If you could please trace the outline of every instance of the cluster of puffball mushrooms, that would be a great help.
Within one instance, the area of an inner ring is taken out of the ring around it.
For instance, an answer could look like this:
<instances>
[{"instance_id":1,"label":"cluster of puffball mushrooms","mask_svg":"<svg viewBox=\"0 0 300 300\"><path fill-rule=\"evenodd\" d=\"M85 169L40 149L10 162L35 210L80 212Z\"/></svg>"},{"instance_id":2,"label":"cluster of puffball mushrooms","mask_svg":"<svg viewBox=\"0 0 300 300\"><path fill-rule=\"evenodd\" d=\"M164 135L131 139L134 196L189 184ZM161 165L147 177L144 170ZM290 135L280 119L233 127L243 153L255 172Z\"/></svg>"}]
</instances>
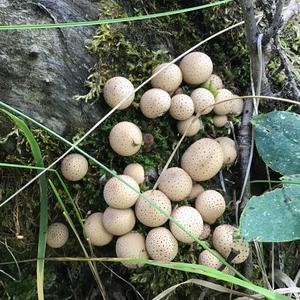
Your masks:
<instances>
[{"instance_id":1,"label":"cluster of puffball mushrooms","mask_svg":"<svg viewBox=\"0 0 300 300\"><path fill-rule=\"evenodd\" d=\"M212 235L212 247L227 260L230 253L236 253L231 263L242 263L249 255L249 246L247 242L236 236L237 230L234 226L227 224L219 225L212 229L217 219L223 215L226 205L223 195L215 190L206 190L198 183L211 179L225 166L231 166L237 158L236 142L227 137L201 138L189 146L182 156L180 167L171 167L165 170L158 179L158 189L144 191L141 197L138 193L145 178L143 165L134 163L127 166L120 177L122 181L115 177L110 178L106 183L103 190L103 197L108 206L104 212L95 212L87 217L84 224L84 232L90 243L95 246L105 246L116 236L116 255L120 258L136 258L170 262L175 258L178 252L178 242L190 244L195 240L170 220L160 211L162 210L183 226L195 237L203 240ZM152 87L141 96L139 107L145 118L158 118L167 112L178 121L178 130L182 135L185 131L187 136L194 136L200 129L200 116L215 111L214 122L216 127L222 127L228 122L227 116L237 116L242 113L243 101L238 99L221 102L234 97L233 93L224 88L221 78L212 73L213 65L210 57L201 52L192 52L183 58L179 65L171 64L151 80ZM131 156L138 152L143 142L142 133L138 126L127 120L113 126L109 135L110 146L120 156ZM108 105L123 110L130 106L135 97L133 84L124 77L113 77L104 85L104 98ZM70 181L77 181L82 179L88 171L88 162L81 154L69 154L62 162L61 169L63 176ZM64 245L68 238L68 229L63 223L55 223L49 226L47 234L47 244L54 249ZM204 250L199 254L199 263L220 270L222 263L210 251ZM146 236L134 230L137 221L150 228ZM190 96L185 94L180 87L183 81L194 88ZM141 264L123 262L129 268L141 267ZM168 64L161 64L152 72L155 73ZM189 200L191 205L180 205L182 200ZM215 95L210 91L209 86L216 90ZM144 198L152 199L152 204ZM161 209L154 208L153 203Z\"/></svg>"}]
</instances>

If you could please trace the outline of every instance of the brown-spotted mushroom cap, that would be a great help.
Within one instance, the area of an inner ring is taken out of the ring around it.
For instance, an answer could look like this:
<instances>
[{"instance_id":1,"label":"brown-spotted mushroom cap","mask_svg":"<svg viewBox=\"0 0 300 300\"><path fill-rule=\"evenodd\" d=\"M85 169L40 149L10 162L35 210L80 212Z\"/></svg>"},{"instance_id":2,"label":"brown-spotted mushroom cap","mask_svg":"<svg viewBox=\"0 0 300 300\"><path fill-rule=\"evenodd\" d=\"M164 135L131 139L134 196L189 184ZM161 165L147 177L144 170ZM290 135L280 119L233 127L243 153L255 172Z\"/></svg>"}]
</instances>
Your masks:
<instances>
[{"instance_id":1,"label":"brown-spotted mushroom cap","mask_svg":"<svg viewBox=\"0 0 300 300\"><path fill-rule=\"evenodd\" d=\"M198 181L204 181L210 179L218 173L222 167L224 159L223 152L222 148L218 142L212 139L206 138L202 138L191 145L184 153L181 159L181 167L190 175L193 180Z\"/></svg>"},{"instance_id":2,"label":"brown-spotted mushroom cap","mask_svg":"<svg viewBox=\"0 0 300 300\"><path fill-rule=\"evenodd\" d=\"M230 115L237 116L238 116L242 113L243 109L243 104L244 106L243 99L235 99L231 101L229 102L231 102L231 106ZM233 95L233 97L234 97L238 95Z\"/></svg>"},{"instance_id":3,"label":"brown-spotted mushroom cap","mask_svg":"<svg viewBox=\"0 0 300 300\"><path fill-rule=\"evenodd\" d=\"M110 79L105 83L104 88L104 98L106 102L109 106L113 108L126 98L126 99L123 103L117 110L121 110L125 109L130 106L130 105L133 101L135 96L134 91L134 87L130 81L124 77L118 76Z\"/></svg>"},{"instance_id":4,"label":"brown-spotted mushroom cap","mask_svg":"<svg viewBox=\"0 0 300 300\"><path fill-rule=\"evenodd\" d=\"M129 258L144 259L148 259L148 254L146 250L145 237L141 234L137 232L130 232L118 238L116 242L116 254L118 258ZM144 266L142 265L144 264L132 263L122 262L123 265L129 268L136 268Z\"/></svg>"},{"instance_id":5,"label":"brown-spotted mushroom cap","mask_svg":"<svg viewBox=\"0 0 300 300\"><path fill-rule=\"evenodd\" d=\"M134 228L136 220L134 212L131 208L125 209L117 209L110 207L109 207L104 211L102 221L103 219L103 224L105 229L110 233L117 236L123 235L129 232Z\"/></svg>"},{"instance_id":6,"label":"brown-spotted mushroom cap","mask_svg":"<svg viewBox=\"0 0 300 300\"><path fill-rule=\"evenodd\" d=\"M213 237L212 239L214 248L225 258L227 258L232 250L240 253L231 262L236 264L244 262L248 258L249 254L249 246L248 242L240 238L235 240L234 236L238 230L233 226L228 224L224 224L216 227L213 233Z\"/></svg>"},{"instance_id":7,"label":"brown-spotted mushroom cap","mask_svg":"<svg viewBox=\"0 0 300 300\"><path fill-rule=\"evenodd\" d=\"M124 121L116 124L111 130L109 136L109 141L112 148L116 153L122 156L129 156L133 155L138 152L142 144L143 140L142 133L140 129L134 124L130 122Z\"/></svg>"},{"instance_id":8,"label":"brown-spotted mushroom cap","mask_svg":"<svg viewBox=\"0 0 300 300\"><path fill-rule=\"evenodd\" d=\"M134 191L128 186L117 178L113 177L108 180L104 187L103 194L104 199L108 205L114 208L123 209L129 208L134 205L139 196L139 194ZM139 192L140 190L139 186L136 181L132 178L126 175L119 175L121 178Z\"/></svg>"},{"instance_id":9,"label":"brown-spotted mushroom cap","mask_svg":"<svg viewBox=\"0 0 300 300\"><path fill-rule=\"evenodd\" d=\"M89 216L85 221L84 226L85 233L86 235L89 239L91 244L97 246L103 246L109 244L113 237L113 235L107 231L106 230L103 225L103 213L97 212L99 213L94 213Z\"/></svg>"},{"instance_id":10,"label":"brown-spotted mushroom cap","mask_svg":"<svg viewBox=\"0 0 300 300\"><path fill-rule=\"evenodd\" d=\"M79 154L68 154L63 160L61 166L61 170L63 175L67 180L74 181L78 181L82 179L86 174L88 170L88 162L85 157Z\"/></svg>"},{"instance_id":11,"label":"brown-spotted mushroom cap","mask_svg":"<svg viewBox=\"0 0 300 300\"><path fill-rule=\"evenodd\" d=\"M137 163L134 163L127 165L125 169L124 170L124 175L127 175L134 179L134 180L139 184L143 183L145 178L145 172L143 166Z\"/></svg>"},{"instance_id":12,"label":"brown-spotted mushroom cap","mask_svg":"<svg viewBox=\"0 0 300 300\"><path fill-rule=\"evenodd\" d=\"M46 239L47 245L52 248L59 248L63 246L67 242L69 235L68 229L67 226L62 223L58 223L58 222L50 225L47 230Z\"/></svg>"},{"instance_id":13,"label":"brown-spotted mushroom cap","mask_svg":"<svg viewBox=\"0 0 300 300\"><path fill-rule=\"evenodd\" d=\"M180 206L182 207L175 208L172 213L172 217L194 236L197 238L199 237L203 230L203 221L201 216L199 212L195 208L188 206ZM171 232L177 240L186 243L193 243L194 239L191 237L170 220L169 224Z\"/></svg>"},{"instance_id":14,"label":"brown-spotted mushroom cap","mask_svg":"<svg viewBox=\"0 0 300 300\"><path fill-rule=\"evenodd\" d=\"M178 245L177 241L172 234L167 228L161 227L150 230L146 238L146 248L149 255L152 259L159 261L165 262L169 262L173 260L176 256L178 252Z\"/></svg>"},{"instance_id":15,"label":"brown-spotted mushroom cap","mask_svg":"<svg viewBox=\"0 0 300 300\"><path fill-rule=\"evenodd\" d=\"M235 142L231 139L227 137L218 137L220 138L216 138L216 140L221 146L223 151L224 159L224 164L226 165L230 165L236 160L237 156L237 152L235 144Z\"/></svg>"},{"instance_id":16,"label":"brown-spotted mushroom cap","mask_svg":"<svg viewBox=\"0 0 300 300\"><path fill-rule=\"evenodd\" d=\"M225 114L224 116L219 115L215 115L213 118L213 123L215 127L220 128L225 126L228 122L228 118Z\"/></svg>"},{"instance_id":17,"label":"brown-spotted mushroom cap","mask_svg":"<svg viewBox=\"0 0 300 300\"><path fill-rule=\"evenodd\" d=\"M184 81L189 84L194 85L200 84L206 82L211 75L213 70L213 65L211 60L209 56L204 53L200 52L192 52L184 57L180 63L180 68L182 72Z\"/></svg>"},{"instance_id":18,"label":"brown-spotted mushroom cap","mask_svg":"<svg viewBox=\"0 0 300 300\"><path fill-rule=\"evenodd\" d=\"M167 92L174 92L180 85L182 81L182 74L180 68L175 64L170 64L165 70L161 72L157 75L151 80L151 85L155 88L159 88L164 90ZM154 74L167 65L167 63L163 63L155 68L152 74Z\"/></svg>"},{"instance_id":19,"label":"brown-spotted mushroom cap","mask_svg":"<svg viewBox=\"0 0 300 300\"><path fill-rule=\"evenodd\" d=\"M169 112L172 117L177 120L185 120L192 116L194 112L194 104L192 98L187 95L183 94L179 94L174 96L171 98L171 104Z\"/></svg>"},{"instance_id":20,"label":"brown-spotted mushroom cap","mask_svg":"<svg viewBox=\"0 0 300 300\"><path fill-rule=\"evenodd\" d=\"M189 128L187 131L186 136L189 137L196 135L200 130L201 128L201 121L199 118L195 118L195 116L192 116L186 120L180 121L177 122L177 129L180 134L183 135L187 127L189 126Z\"/></svg>"},{"instance_id":21,"label":"brown-spotted mushroom cap","mask_svg":"<svg viewBox=\"0 0 300 300\"><path fill-rule=\"evenodd\" d=\"M199 196L204 190L204 188L199 184L193 184L192 189L188 197L188 199L193 200Z\"/></svg>"},{"instance_id":22,"label":"brown-spotted mushroom cap","mask_svg":"<svg viewBox=\"0 0 300 300\"><path fill-rule=\"evenodd\" d=\"M201 252L198 259L199 264L210 267L215 269L219 269L222 265L222 263L220 260L207 250L205 250Z\"/></svg>"},{"instance_id":23,"label":"brown-spotted mushroom cap","mask_svg":"<svg viewBox=\"0 0 300 300\"><path fill-rule=\"evenodd\" d=\"M222 89L223 87L223 83L221 79L218 75L214 74L213 74L209 77L208 81L210 81L212 85L215 89Z\"/></svg>"},{"instance_id":24,"label":"brown-spotted mushroom cap","mask_svg":"<svg viewBox=\"0 0 300 300\"><path fill-rule=\"evenodd\" d=\"M203 226L203 230L199 237L199 239L203 240L208 238L211 232L211 228L209 224L204 223Z\"/></svg>"},{"instance_id":25,"label":"brown-spotted mushroom cap","mask_svg":"<svg viewBox=\"0 0 300 300\"><path fill-rule=\"evenodd\" d=\"M158 210L149 203L142 197L139 197L136 203L135 208L135 213L138 220L143 224L150 227L157 227L162 225L169 219L165 216ZM143 194L157 204L160 208L170 215L172 207L171 208L171 203L169 199L165 194L160 191L156 190L150 190L143 193Z\"/></svg>"},{"instance_id":26,"label":"brown-spotted mushroom cap","mask_svg":"<svg viewBox=\"0 0 300 300\"><path fill-rule=\"evenodd\" d=\"M140 103L140 108L144 116L148 118L153 119L161 116L166 113L169 109L171 105L171 98L169 94L165 91L161 89L157 88L152 88L144 93L141 98Z\"/></svg>"},{"instance_id":27,"label":"brown-spotted mushroom cap","mask_svg":"<svg viewBox=\"0 0 300 300\"><path fill-rule=\"evenodd\" d=\"M226 89L220 89L219 88L218 93L215 98L215 105L213 111L218 115L226 115L231 113L231 100L227 101L224 101L233 98L233 96L232 92ZM223 101L225 102L222 102ZM219 103L220 102L222 103Z\"/></svg>"},{"instance_id":28,"label":"brown-spotted mushroom cap","mask_svg":"<svg viewBox=\"0 0 300 300\"><path fill-rule=\"evenodd\" d=\"M173 168L169 168L160 176L159 181L158 189L164 193L171 201L179 201L183 200L188 197L192 189L192 180L190 176L182 169L177 167L171 167Z\"/></svg>"},{"instance_id":29,"label":"brown-spotted mushroom cap","mask_svg":"<svg viewBox=\"0 0 300 300\"><path fill-rule=\"evenodd\" d=\"M201 115L205 115L209 113L213 110L215 101L214 95L207 89L203 88L197 88L192 92L191 97L193 101L196 113L200 113Z\"/></svg>"},{"instance_id":30,"label":"brown-spotted mushroom cap","mask_svg":"<svg viewBox=\"0 0 300 300\"><path fill-rule=\"evenodd\" d=\"M213 224L224 212L226 207L226 204L223 196L218 192L214 190L206 190L198 196L195 202L195 207L201 215L203 219L203 221L209 224Z\"/></svg>"}]
</instances>

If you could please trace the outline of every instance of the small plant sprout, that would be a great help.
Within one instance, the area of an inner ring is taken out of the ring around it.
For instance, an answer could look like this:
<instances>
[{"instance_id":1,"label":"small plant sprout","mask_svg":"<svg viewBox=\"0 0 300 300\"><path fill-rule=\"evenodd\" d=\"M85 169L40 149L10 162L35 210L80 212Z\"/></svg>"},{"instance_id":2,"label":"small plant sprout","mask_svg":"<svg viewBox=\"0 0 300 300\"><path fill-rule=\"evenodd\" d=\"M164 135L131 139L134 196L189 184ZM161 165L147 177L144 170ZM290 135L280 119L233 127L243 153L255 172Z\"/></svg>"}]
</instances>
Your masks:
<instances>
[{"instance_id":1,"label":"small plant sprout","mask_svg":"<svg viewBox=\"0 0 300 300\"><path fill-rule=\"evenodd\" d=\"M123 235L129 232L134 228L136 220L134 212L131 208L123 209L117 209L110 207L108 207L104 212L102 217L104 228L110 233L117 236Z\"/></svg>"},{"instance_id":2,"label":"small plant sprout","mask_svg":"<svg viewBox=\"0 0 300 300\"><path fill-rule=\"evenodd\" d=\"M190 175L193 180L198 181L204 181L210 179L218 173L222 167L224 161L224 157L222 148L218 142L212 139L207 138L203 138L193 143L182 155L181 162L181 167Z\"/></svg>"},{"instance_id":3,"label":"small plant sprout","mask_svg":"<svg viewBox=\"0 0 300 300\"><path fill-rule=\"evenodd\" d=\"M154 77L151 81L152 88L153 87L162 89L167 92L174 92L180 85L182 81L182 74L180 68L175 64L171 64L163 71ZM163 63L155 68L153 72L153 74L159 71L159 70L167 65L167 63Z\"/></svg>"},{"instance_id":4,"label":"small plant sprout","mask_svg":"<svg viewBox=\"0 0 300 300\"><path fill-rule=\"evenodd\" d=\"M86 219L84 224L84 228L86 236L88 237L91 244L95 246L102 246L106 245L110 243L113 237L113 235L106 230L103 225L103 213L98 212L92 214L87 218Z\"/></svg>"},{"instance_id":5,"label":"small plant sprout","mask_svg":"<svg viewBox=\"0 0 300 300\"><path fill-rule=\"evenodd\" d=\"M177 122L177 129L180 134L183 135L188 126L190 126L189 127L186 133L186 136L189 137L196 135L200 130L201 128L201 122L200 118L195 118L195 116L192 116L186 120L180 121Z\"/></svg>"},{"instance_id":6,"label":"small plant sprout","mask_svg":"<svg viewBox=\"0 0 300 300\"><path fill-rule=\"evenodd\" d=\"M188 199L193 200L197 198L203 191L204 193L204 188L199 184L193 184L192 189L188 197Z\"/></svg>"},{"instance_id":7,"label":"small plant sprout","mask_svg":"<svg viewBox=\"0 0 300 300\"><path fill-rule=\"evenodd\" d=\"M167 222L168 218L165 216L142 197L139 197L136 203L135 208L135 213L138 220L143 224L150 227L157 227L162 225ZM171 202L165 194L160 191L156 190L151 190L144 192L144 195L148 197L167 213L171 214L172 207L171 206Z\"/></svg>"},{"instance_id":8,"label":"small plant sprout","mask_svg":"<svg viewBox=\"0 0 300 300\"><path fill-rule=\"evenodd\" d=\"M215 127L220 128L225 126L228 122L228 117L225 115L221 116L223 115L215 115L213 118L213 123Z\"/></svg>"},{"instance_id":9,"label":"small plant sprout","mask_svg":"<svg viewBox=\"0 0 300 300\"><path fill-rule=\"evenodd\" d=\"M169 262L173 260L176 256L178 252L178 245L177 241L172 234L167 228L161 227L150 230L146 238L146 248L149 255L152 259L159 261L165 262Z\"/></svg>"},{"instance_id":10,"label":"small plant sprout","mask_svg":"<svg viewBox=\"0 0 300 300\"><path fill-rule=\"evenodd\" d=\"M183 79L187 84L194 85L200 84L206 82L211 75L213 70L213 64L209 56L204 53L200 52L191 52L191 53L185 56L180 63L180 68L182 72L183 76Z\"/></svg>"},{"instance_id":11,"label":"small plant sprout","mask_svg":"<svg viewBox=\"0 0 300 300\"><path fill-rule=\"evenodd\" d=\"M147 252L146 249L145 237L141 234L137 232L130 232L118 238L116 242L116 254L118 258L129 258L144 259L148 259L149 257ZM132 269L136 268L144 266L141 264L123 262L121 263L128 268L132 268Z\"/></svg>"},{"instance_id":12,"label":"small plant sprout","mask_svg":"<svg viewBox=\"0 0 300 300\"><path fill-rule=\"evenodd\" d=\"M172 213L172 217L183 226L192 234L196 237L198 238L202 232L203 230L203 220L200 214L195 208L188 206L180 206L182 207L175 208ZM170 225L170 229L175 238L179 241L190 244L194 242L194 239L191 237L186 233L170 220L169 225Z\"/></svg>"},{"instance_id":13,"label":"small plant sprout","mask_svg":"<svg viewBox=\"0 0 300 300\"><path fill-rule=\"evenodd\" d=\"M143 183L145 179L145 172L143 166L137 163L132 163L125 167L123 174L126 175L127 175L134 179L139 185Z\"/></svg>"},{"instance_id":14,"label":"small plant sprout","mask_svg":"<svg viewBox=\"0 0 300 300\"><path fill-rule=\"evenodd\" d=\"M104 199L108 205L114 208L123 209L129 208L133 206L138 198L140 196L128 186L117 178L112 176L107 182L104 187L103 194ZM139 192L140 190L139 186L135 180L129 176L125 175L118 175L136 190Z\"/></svg>"},{"instance_id":15,"label":"small plant sprout","mask_svg":"<svg viewBox=\"0 0 300 300\"><path fill-rule=\"evenodd\" d=\"M172 117L177 120L185 120L192 116L194 112L194 104L192 98L187 95L183 94L178 94L174 96L173 96L171 100L171 106L169 112Z\"/></svg>"},{"instance_id":16,"label":"small plant sprout","mask_svg":"<svg viewBox=\"0 0 300 300\"><path fill-rule=\"evenodd\" d=\"M110 79L105 83L104 88L104 98L107 104L112 108L113 108L118 105L121 101L127 97L126 101L122 102L124 103L117 109L121 110L125 109L130 106L133 101L135 96L134 91L134 87L130 81L124 77L118 76Z\"/></svg>"},{"instance_id":17,"label":"small plant sprout","mask_svg":"<svg viewBox=\"0 0 300 300\"><path fill-rule=\"evenodd\" d=\"M165 91L161 89L157 88L152 88L144 93L141 98L140 103L140 107L141 111L145 117L152 119L159 117L165 114L169 109L171 105L171 98L169 94Z\"/></svg>"},{"instance_id":18,"label":"small plant sprout","mask_svg":"<svg viewBox=\"0 0 300 300\"><path fill-rule=\"evenodd\" d=\"M199 237L199 239L203 240L208 238L211 233L211 226L208 224L204 223L203 226L203 230Z\"/></svg>"},{"instance_id":19,"label":"small plant sprout","mask_svg":"<svg viewBox=\"0 0 300 300\"><path fill-rule=\"evenodd\" d=\"M225 165L229 165L233 164L237 157L237 152L235 142L231 139L227 137L219 137L215 140L221 145L223 151L224 157L224 163Z\"/></svg>"},{"instance_id":20,"label":"small plant sprout","mask_svg":"<svg viewBox=\"0 0 300 300\"><path fill-rule=\"evenodd\" d=\"M133 155L138 152L141 147L143 140L142 133L140 129L134 124L130 122L124 121L116 124L111 130L109 136L109 142L113 150L118 154L122 156L129 156Z\"/></svg>"},{"instance_id":21,"label":"small plant sprout","mask_svg":"<svg viewBox=\"0 0 300 300\"><path fill-rule=\"evenodd\" d=\"M88 170L88 162L84 156L83 155L74 153L75 154L70 154L65 157L62 162L61 167L61 171L63 175L67 180L72 181L78 181L82 179L86 174Z\"/></svg>"},{"instance_id":22,"label":"small plant sprout","mask_svg":"<svg viewBox=\"0 0 300 300\"><path fill-rule=\"evenodd\" d=\"M67 226L62 223L58 223L58 222L50 225L47 230L47 237L46 241L48 246L52 248L59 248L65 245L67 241L69 236L69 232Z\"/></svg>"},{"instance_id":23,"label":"small plant sprout","mask_svg":"<svg viewBox=\"0 0 300 300\"><path fill-rule=\"evenodd\" d=\"M197 88L192 92L191 97L193 101L195 109L195 113L200 113L201 115L205 115L209 113L213 110L215 102L215 100L214 96L208 89L202 88Z\"/></svg>"}]
</instances>

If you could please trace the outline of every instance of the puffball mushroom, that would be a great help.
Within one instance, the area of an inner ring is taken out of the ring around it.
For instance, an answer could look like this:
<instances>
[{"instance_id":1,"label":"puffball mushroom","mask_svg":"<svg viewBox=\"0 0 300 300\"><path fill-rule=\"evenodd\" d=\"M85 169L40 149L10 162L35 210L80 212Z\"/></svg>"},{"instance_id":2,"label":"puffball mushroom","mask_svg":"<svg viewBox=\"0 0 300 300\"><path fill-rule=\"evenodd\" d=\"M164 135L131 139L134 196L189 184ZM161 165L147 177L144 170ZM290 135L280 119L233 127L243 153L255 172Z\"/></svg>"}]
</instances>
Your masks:
<instances>
[{"instance_id":1,"label":"puffball mushroom","mask_svg":"<svg viewBox=\"0 0 300 300\"><path fill-rule=\"evenodd\" d=\"M204 190L204 188L199 184L193 184L192 189L188 197L188 199L193 200L199 196Z\"/></svg>"},{"instance_id":2,"label":"puffball mushroom","mask_svg":"<svg viewBox=\"0 0 300 300\"><path fill-rule=\"evenodd\" d=\"M233 98L233 96L232 92L226 89L220 89L219 88L218 93L215 98L215 105L213 111L218 115L225 115L230 114L231 110L231 101L224 101ZM223 101L225 102L222 102ZM219 103L220 102L222 103Z\"/></svg>"},{"instance_id":3,"label":"puffball mushroom","mask_svg":"<svg viewBox=\"0 0 300 300\"><path fill-rule=\"evenodd\" d=\"M206 138L202 138L195 142L186 150L182 156L181 161L181 166L190 176L193 180L198 181L204 181L210 179L218 173L222 167L224 159L223 151L222 148L218 142L212 139Z\"/></svg>"},{"instance_id":4,"label":"puffball mushroom","mask_svg":"<svg viewBox=\"0 0 300 300\"><path fill-rule=\"evenodd\" d=\"M201 115L205 115L209 113L213 110L215 102L215 98L213 94L207 89L203 88L197 88L191 93L191 97L193 101L196 113L200 113Z\"/></svg>"},{"instance_id":5,"label":"puffball mushroom","mask_svg":"<svg viewBox=\"0 0 300 300\"><path fill-rule=\"evenodd\" d=\"M138 220L143 224L150 227L157 227L163 225L169 219L165 216L142 197L139 197L136 203L135 208L135 213ZM163 210L170 215L172 210L171 203L169 199L165 194L160 191L156 190L150 190L143 193L143 195L151 199L157 205Z\"/></svg>"},{"instance_id":6,"label":"puffball mushroom","mask_svg":"<svg viewBox=\"0 0 300 300\"><path fill-rule=\"evenodd\" d=\"M198 259L199 264L210 267L215 269L219 269L223 265L221 261L211 253L207 250L205 250L201 252Z\"/></svg>"},{"instance_id":7,"label":"puffball mushroom","mask_svg":"<svg viewBox=\"0 0 300 300\"><path fill-rule=\"evenodd\" d=\"M203 219L203 221L209 224L213 224L224 212L226 207L226 204L223 196L218 192L214 190L207 190L203 192L197 197L197 198L195 202L195 207L201 215Z\"/></svg>"},{"instance_id":8,"label":"puffball mushroom","mask_svg":"<svg viewBox=\"0 0 300 300\"><path fill-rule=\"evenodd\" d=\"M150 230L146 238L146 248L149 255L152 259L159 261L165 262L169 262L173 260L176 256L178 252L178 245L177 241L172 234L167 228L161 227Z\"/></svg>"},{"instance_id":9,"label":"puffball mushroom","mask_svg":"<svg viewBox=\"0 0 300 300\"><path fill-rule=\"evenodd\" d=\"M157 88L152 88L144 93L141 98L140 103L140 107L141 111L145 117L152 119L159 117L166 113L169 109L171 105L171 98L169 94L165 91L161 89Z\"/></svg>"},{"instance_id":10,"label":"puffball mushroom","mask_svg":"<svg viewBox=\"0 0 300 300\"><path fill-rule=\"evenodd\" d=\"M47 230L46 239L47 245L52 248L59 248L63 246L67 242L69 235L68 229L67 226L62 223L58 223L58 222L50 225Z\"/></svg>"},{"instance_id":11,"label":"puffball mushroom","mask_svg":"<svg viewBox=\"0 0 300 300\"><path fill-rule=\"evenodd\" d=\"M155 88L159 88L164 90L167 92L174 92L180 85L182 81L182 74L180 68L175 64L170 64L167 68L154 77L151 81L151 85ZM154 74L167 65L167 63L163 63L163 64L157 66L154 70L152 74Z\"/></svg>"},{"instance_id":12,"label":"puffball mushroom","mask_svg":"<svg viewBox=\"0 0 300 300\"><path fill-rule=\"evenodd\" d=\"M89 239L91 244L97 246L102 246L106 245L112 241L113 235L106 230L103 225L103 213L98 212L92 214L86 219L84 224L84 228L86 235Z\"/></svg>"},{"instance_id":13,"label":"puffball mushroom","mask_svg":"<svg viewBox=\"0 0 300 300\"><path fill-rule=\"evenodd\" d=\"M105 83L104 88L104 98L107 104L112 108L113 108L126 98L126 99L123 103L117 110L121 110L125 109L130 106L134 99L135 95L134 91L134 87L130 81L124 77L118 76L117 76L110 79Z\"/></svg>"},{"instance_id":14,"label":"puffball mushroom","mask_svg":"<svg viewBox=\"0 0 300 300\"><path fill-rule=\"evenodd\" d=\"M207 239L211 232L211 228L209 224L204 223L203 226L203 230L199 237L199 240L200 238L202 240Z\"/></svg>"},{"instance_id":15,"label":"puffball mushroom","mask_svg":"<svg viewBox=\"0 0 300 300\"><path fill-rule=\"evenodd\" d=\"M192 116L194 112L194 104L192 98L187 95L183 94L177 94L171 98L171 105L169 111L170 114L174 119L179 120L185 120Z\"/></svg>"},{"instance_id":16,"label":"puffball mushroom","mask_svg":"<svg viewBox=\"0 0 300 300\"><path fill-rule=\"evenodd\" d=\"M134 228L136 220L134 212L131 208L123 209L117 209L110 207L108 207L104 212L102 217L103 223L104 228L110 233L117 236L123 235L129 232Z\"/></svg>"},{"instance_id":17,"label":"puffball mushroom","mask_svg":"<svg viewBox=\"0 0 300 300\"><path fill-rule=\"evenodd\" d=\"M242 113L243 109L243 104L244 106L243 99L235 99L231 101L231 105L230 114L234 116L238 116ZM233 95L233 97L237 96L238 97L237 95Z\"/></svg>"},{"instance_id":18,"label":"puffball mushroom","mask_svg":"<svg viewBox=\"0 0 300 300\"><path fill-rule=\"evenodd\" d=\"M200 84L206 82L211 75L213 70L213 65L211 60L209 56L204 53L200 52L191 52L182 59L179 66L182 72L183 76L183 80L188 84L195 85Z\"/></svg>"},{"instance_id":19,"label":"puffball mushroom","mask_svg":"<svg viewBox=\"0 0 300 300\"><path fill-rule=\"evenodd\" d=\"M78 181L82 179L86 174L88 170L88 162L84 156L80 154L77 154L73 153L75 154L70 154L65 157L62 162L61 166L61 170L63 175L67 180L74 181Z\"/></svg>"},{"instance_id":20,"label":"puffball mushroom","mask_svg":"<svg viewBox=\"0 0 300 300\"><path fill-rule=\"evenodd\" d=\"M183 226L192 234L197 238L199 237L203 230L203 221L201 216L199 212L195 208L188 206L180 206L182 207L175 208L172 213L172 217L179 223ZM171 232L177 240L186 243L193 243L194 239L192 238L175 224L170 220L169 224Z\"/></svg>"},{"instance_id":21,"label":"puffball mushroom","mask_svg":"<svg viewBox=\"0 0 300 300\"><path fill-rule=\"evenodd\" d=\"M200 130L201 128L201 123L200 119L195 117L194 115L186 120L180 121L177 122L177 129L180 134L183 135L187 127L189 126L189 128L187 131L186 136L188 137L196 135Z\"/></svg>"},{"instance_id":22,"label":"puffball mushroom","mask_svg":"<svg viewBox=\"0 0 300 300\"><path fill-rule=\"evenodd\" d=\"M218 75L214 74L213 74L208 78L207 82L209 82L210 81L212 86L216 89L221 89L223 88L223 84L222 80Z\"/></svg>"},{"instance_id":23,"label":"puffball mushroom","mask_svg":"<svg viewBox=\"0 0 300 300\"><path fill-rule=\"evenodd\" d=\"M226 115L222 116L218 115L215 115L213 118L213 123L215 127L220 128L225 126L228 122L228 117Z\"/></svg>"},{"instance_id":24,"label":"puffball mushroom","mask_svg":"<svg viewBox=\"0 0 300 300\"><path fill-rule=\"evenodd\" d=\"M139 184L143 183L145 178L145 174L143 166L137 163L134 163L127 165L125 169L124 170L124 175L127 175L134 179L138 184Z\"/></svg>"},{"instance_id":25,"label":"puffball mushroom","mask_svg":"<svg viewBox=\"0 0 300 300\"><path fill-rule=\"evenodd\" d=\"M212 240L214 248L215 248L226 260L232 250L239 253L231 262L236 264L244 262L248 258L249 254L249 246L248 242L240 238L236 239L233 236L237 233L237 229L233 226L228 224L224 224L216 227L214 231Z\"/></svg>"},{"instance_id":26,"label":"puffball mushroom","mask_svg":"<svg viewBox=\"0 0 300 300\"><path fill-rule=\"evenodd\" d=\"M177 202L187 198L190 193L192 189L192 180L190 176L182 169L177 167L171 167L173 168L168 168L165 172L160 175L158 189L166 195L171 201L175 201Z\"/></svg>"},{"instance_id":27,"label":"puffball mushroom","mask_svg":"<svg viewBox=\"0 0 300 300\"><path fill-rule=\"evenodd\" d=\"M129 208L134 205L140 195L134 191L128 186L117 178L113 177L108 180L104 187L103 194L104 199L108 205L114 208L123 209ZM140 190L139 186L136 181L132 178L126 175L120 175L118 176L130 185L139 192Z\"/></svg>"},{"instance_id":28,"label":"puffball mushroom","mask_svg":"<svg viewBox=\"0 0 300 300\"><path fill-rule=\"evenodd\" d=\"M237 156L237 152L235 144L235 142L231 139L227 137L218 137L220 138L216 138L216 140L221 146L223 151L224 157L224 164L226 165L230 165L236 160Z\"/></svg>"},{"instance_id":29,"label":"puffball mushroom","mask_svg":"<svg viewBox=\"0 0 300 300\"><path fill-rule=\"evenodd\" d=\"M149 259L148 254L146 250L145 237L141 234L137 232L130 232L118 238L116 242L116 254L118 258L128 258L145 259ZM135 268L142 267L144 264L122 262L123 265L129 268Z\"/></svg>"},{"instance_id":30,"label":"puffball mushroom","mask_svg":"<svg viewBox=\"0 0 300 300\"><path fill-rule=\"evenodd\" d=\"M129 156L133 155L138 152L142 144L143 140L142 133L140 129L134 124L130 122L124 121L116 124L111 130L109 136L109 141L110 145L114 151L118 154L122 156Z\"/></svg>"}]
</instances>

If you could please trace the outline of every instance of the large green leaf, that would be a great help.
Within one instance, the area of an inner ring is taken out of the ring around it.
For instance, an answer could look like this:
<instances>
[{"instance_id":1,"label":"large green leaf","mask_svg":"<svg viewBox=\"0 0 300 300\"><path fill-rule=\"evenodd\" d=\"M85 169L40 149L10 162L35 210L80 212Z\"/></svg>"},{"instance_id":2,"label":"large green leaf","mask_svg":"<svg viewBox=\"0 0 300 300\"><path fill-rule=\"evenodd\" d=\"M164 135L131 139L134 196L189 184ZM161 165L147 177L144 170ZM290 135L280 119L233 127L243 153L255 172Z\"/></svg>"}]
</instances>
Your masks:
<instances>
[{"instance_id":1,"label":"large green leaf","mask_svg":"<svg viewBox=\"0 0 300 300\"><path fill-rule=\"evenodd\" d=\"M254 125L255 133L255 141L258 152L268 167L284 175L300 174L300 116L294 113L281 111L267 113L256 116L252 119L252 124Z\"/></svg>"},{"instance_id":2,"label":"large green leaf","mask_svg":"<svg viewBox=\"0 0 300 300\"><path fill-rule=\"evenodd\" d=\"M255 240L263 242L285 242L300 239L300 187L299 183L300 179L300 175L296 175L292 176L281 178L285 181L291 181L299 184L291 184L285 183L283 187L259 196L252 197L247 204L241 216L240 223L240 228L241 234L245 239L250 241Z\"/></svg>"}]
</instances>

